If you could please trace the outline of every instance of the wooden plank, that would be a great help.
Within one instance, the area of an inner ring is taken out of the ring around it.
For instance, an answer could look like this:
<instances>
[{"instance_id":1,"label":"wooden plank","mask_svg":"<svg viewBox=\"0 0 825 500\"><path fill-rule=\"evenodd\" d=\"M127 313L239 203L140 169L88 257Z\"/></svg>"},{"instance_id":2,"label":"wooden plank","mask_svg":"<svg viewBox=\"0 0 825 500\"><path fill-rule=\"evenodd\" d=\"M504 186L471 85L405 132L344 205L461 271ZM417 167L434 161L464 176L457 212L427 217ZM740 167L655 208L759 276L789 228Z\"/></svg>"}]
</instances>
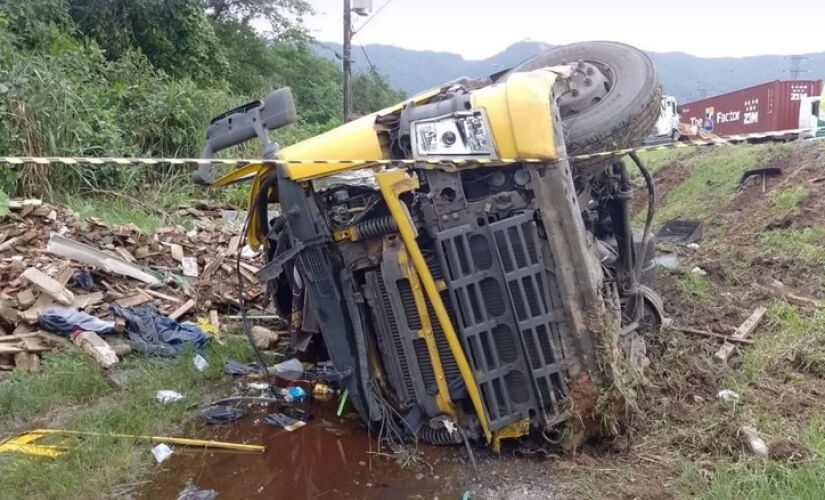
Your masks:
<instances>
[{"instance_id":1,"label":"wooden plank","mask_svg":"<svg viewBox=\"0 0 825 500\"><path fill-rule=\"evenodd\" d=\"M227 252L228 255L231 256L235 255L237 252L240 244L241 238L239 235L236 235L231 237L228 247Z\"/></svg>"},{"instance_id":2,"label":"wooden plank","mask_svg":"<svg viewBox=\"0 0 825 500\"><path fill-rule=\"evenodd\" d=\"M209 319L211 326L217 330L220 330L220 322L219 315L217 310L210 310L209 313Z\"/></svg>"},{"instance_id":3,"label":"wooden plank","mask_svg":"<svg viewBox=\"0 0 825 500\"><path fill-rule=\"evenodd\" d=\"M20 238L18 237L14 237L9 239L1 244L0 245L0 251L3 251L12 247Z\"/></svg>"},{"instance_id":4,"label":"wooden plank","mask_svg":"<svg viewBox=\"0 0 825 500\"><path fill-rule=\"evenodd\" d=\"M196 300L190 299L185 303L177 309L170 314L169 315L170 318L177 321L181 317L192 309L196 304Z\"/></svg>"},{"instance_id":5,"label":"wooden plank","mask_svg":"<svg viewBox=\"0 0 825 500\"><path fill-rule=\"evenodd\" d=\"M21 277L39 288L59 303L65 305L71 305L74 301L74 294L65 288L65 286L56 280L50 277L38 269L31 267L24 271Z\"/></svg>"},{"instance_id":6,"label":"wooden plank","mask_svg":"<svg viewBox=\"0 0 825 500\"><path fill-rule=\"evenodd\" d=\"M752 313L736 330L732 335L733 338L740 339L744 339L751 335L767 311L765 307L759 305ZM735 350L735 344L726 342L715 354L714 357L717 361L724 363L728 360Z\"/></svg>"},{"instance_id":7,"label":"wooden plank","mask_svg":"<svg viewBox=\"0 0 825 500\"><path fill-rule=\"evenodd\" d=\"M179 244L173 243L170 247L172 258L180 263L184 257L184 251L183 247Z\"/></svg>"},{"instance_id":8,"label":"wooden plank","mask_svg":"<svg viewBox=\"0 0 825 500\"><path fill-rule=\"evenodd\" d=\"M201 281L208 281L216 269L221 266L225 257L223 254L219 254L207 263L202 272L200 278Z\"/></svg>"},{"instance_id":9,"label":"wooden plank","mask_svg":"<svg viewBox=\"0 0 825 500\"><path fill-rule=\"evenodd\" d=\"M180 303L181 301L179 298L164 294L151 289L143 289L142 291L147 294L153 297L169 302L176 303Z\"/></svg>"},{"instance_id":10,"label":"wooden plank","mask_svg":"<svg viewBox=\"0 0 825 500\"><path fill-rule=\"evenodd\" d=\"M29 371L34 372L40 372L40 359L38 355L34 353L28 352L21 352L16 354L15 354L14 358L16 367Z\"/></svg>"},{"instance_id":11,"label":"wooden plank","mask_svg":"<svg viewBox=\"0 0 825 500\"><path fill-rule=\"evenodd\" d=\"M147 294L140 291L138 292L130 296L125 297L117 300L115 302L122 307L126 308L140 305L150 301L151 297Z\"/></svg>"},{"instance_id":12,"label":"wooden plank","mask_svg":"<svg viewBox=\"0 0 825 500\"><path fill-rule=\"evenodd\" d=\"M730 342L749 345L753 344L753 340L736 338L730 335L726 335L704 330L680 327L673 327L672 329L679 332L711 338L721 339Z\"/></svg>"},{"instance_id":13,"label":"wooden plank","mask_svg":"<svg viewBox=\"0 0 825 500\"><path fill-rule=\"evenodd\" d=\"M127 248L119 246L115 249L120 256L126 261L134 264L137 260L135 257Z\"/></svg>"},{"instance_id":14,"label":"wooden plank","mask_svg":"<svg viewBox=\"0 0 825 500\"><path fill-rule=\"evenodd\" d=\"M99 291L89 294L78 294L75 296L75 300L71 307L77 309L82 309L99 304L103 302L105 296L104 292Z\"/></svg>"}]
</instances>

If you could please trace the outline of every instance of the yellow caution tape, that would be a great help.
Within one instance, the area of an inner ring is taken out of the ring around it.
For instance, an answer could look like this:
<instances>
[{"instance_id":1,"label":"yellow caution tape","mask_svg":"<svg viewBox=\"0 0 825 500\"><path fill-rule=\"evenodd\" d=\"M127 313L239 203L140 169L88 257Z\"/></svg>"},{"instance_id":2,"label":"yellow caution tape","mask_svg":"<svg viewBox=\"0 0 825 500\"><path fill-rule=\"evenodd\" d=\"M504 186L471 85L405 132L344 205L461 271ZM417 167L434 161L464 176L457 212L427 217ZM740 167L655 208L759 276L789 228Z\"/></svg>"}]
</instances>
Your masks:
<instances>
[{"instance_id":1,"label":"yellow caution tape","mask_svg":"<svg viewBox=\"0 0 825 500\"><path fill-rule=\"evenodd\" d=\"M193 165L258 166L331 164L392 165L414 165L418 166L439 165L467 165L471 164L490 165L521 163L548 163L562 160L550 160L541 158L461 159L433 159L425 160L403 159L335 159L313 160L241 159L166 158L91 157L44 157L22 156L0 156L0 164L19 165L31 164L44 165L174 165ZM737 143L760 139L796 136L806 132L811 132L812 137L823 128L808 128L726 136L707 140L693 140L682 142L627 148L595 153L573 155L568 157L568 161L576 161L623 156L632 152L652 151Z\"/></svg>"}]
</instances>

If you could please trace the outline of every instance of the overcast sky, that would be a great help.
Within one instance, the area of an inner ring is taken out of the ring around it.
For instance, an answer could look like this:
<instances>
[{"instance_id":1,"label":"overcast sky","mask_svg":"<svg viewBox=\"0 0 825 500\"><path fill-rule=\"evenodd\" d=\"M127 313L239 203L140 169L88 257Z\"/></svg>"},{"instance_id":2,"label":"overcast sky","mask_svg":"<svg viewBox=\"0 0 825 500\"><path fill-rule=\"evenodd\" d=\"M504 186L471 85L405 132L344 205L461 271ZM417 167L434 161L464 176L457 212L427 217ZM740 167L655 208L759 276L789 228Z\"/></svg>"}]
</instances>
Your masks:
<instances>
[{"instance_id":1,"label":"overcast sky","mask_svg":"<svg viewBox=\"0 0 825 500\"><path fill-rule=\"evenodd\" d=\"M525 39L560 44L586 40L618 40L655 52L679 51L701 56L744 56L766 54L794 54L825 51L825 0L717 0L713 1L691 0L680 1L652 0L389 0L389 4L353 39L356 44L380 43L413 49L456 52L469 59L482 59L497 53L511 44ZM318 13L306 19L306 23L316 38L322 41L341 41L343 0L309 0ZM388 0L372 0L374 12L381 8ZM355 16L356 29L368 19Z\"/></svg>"}]
</instances>

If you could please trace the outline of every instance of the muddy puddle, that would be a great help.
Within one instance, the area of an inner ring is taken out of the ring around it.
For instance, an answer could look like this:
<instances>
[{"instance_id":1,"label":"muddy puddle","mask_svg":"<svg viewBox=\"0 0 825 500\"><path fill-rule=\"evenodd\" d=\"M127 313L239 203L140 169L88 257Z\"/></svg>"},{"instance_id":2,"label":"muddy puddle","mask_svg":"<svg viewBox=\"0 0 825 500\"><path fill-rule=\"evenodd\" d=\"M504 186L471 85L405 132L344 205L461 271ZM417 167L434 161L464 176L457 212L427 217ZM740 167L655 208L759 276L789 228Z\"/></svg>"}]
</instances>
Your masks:
<instances>
[{"instance_id":1,"label":"muddy puddle","mask_svg":"<svg viewBox=\"0 0 825 500\"><path fill-rule=\"evenodd\" d=\"M454 487L448 483L454 469L463 467L459 449L428 446L421 448L423 458L431 467L419 464L403 469L391 458L371 453L377 451L359 420L350 415L343 418L336 417L332 406L316 403L302 406L316 417L303 427L292 432L274 428L263 422L268 410L260 407L249 409L249 414L241 420L229 425L208 426L199 422L188 430L187 434L209 439L266 445L265 453L243 453L196 450L176 446L174 455L161 465L151 479L152 483L142 488L140 498L175 499L190 477L198 488L216 490L221 498L281 498L288 499L397 498L461 498L461 491L451 491Z\"/></svg>"}]
</instances>

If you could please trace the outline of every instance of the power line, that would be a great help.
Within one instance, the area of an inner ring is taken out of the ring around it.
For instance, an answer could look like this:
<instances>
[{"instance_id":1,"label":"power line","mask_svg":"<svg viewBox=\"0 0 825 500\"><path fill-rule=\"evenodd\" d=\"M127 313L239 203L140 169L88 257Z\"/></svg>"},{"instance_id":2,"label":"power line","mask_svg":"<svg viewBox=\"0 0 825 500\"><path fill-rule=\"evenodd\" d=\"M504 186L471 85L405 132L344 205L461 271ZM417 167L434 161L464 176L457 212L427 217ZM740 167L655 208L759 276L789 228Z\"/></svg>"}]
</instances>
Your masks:
<instances>
[{"instance_id":1,"label":"power line","mask_svg":"<svg viewBox=\"0 0 825 500\"><path fill-rule=\"evenodd\" d=\"M370 21L371 21L381 13L393 0L388 0L378 9L357 29L352 32L353 37L362 31L364 27L368 25Z\"/></svg>"}]
</instances>

